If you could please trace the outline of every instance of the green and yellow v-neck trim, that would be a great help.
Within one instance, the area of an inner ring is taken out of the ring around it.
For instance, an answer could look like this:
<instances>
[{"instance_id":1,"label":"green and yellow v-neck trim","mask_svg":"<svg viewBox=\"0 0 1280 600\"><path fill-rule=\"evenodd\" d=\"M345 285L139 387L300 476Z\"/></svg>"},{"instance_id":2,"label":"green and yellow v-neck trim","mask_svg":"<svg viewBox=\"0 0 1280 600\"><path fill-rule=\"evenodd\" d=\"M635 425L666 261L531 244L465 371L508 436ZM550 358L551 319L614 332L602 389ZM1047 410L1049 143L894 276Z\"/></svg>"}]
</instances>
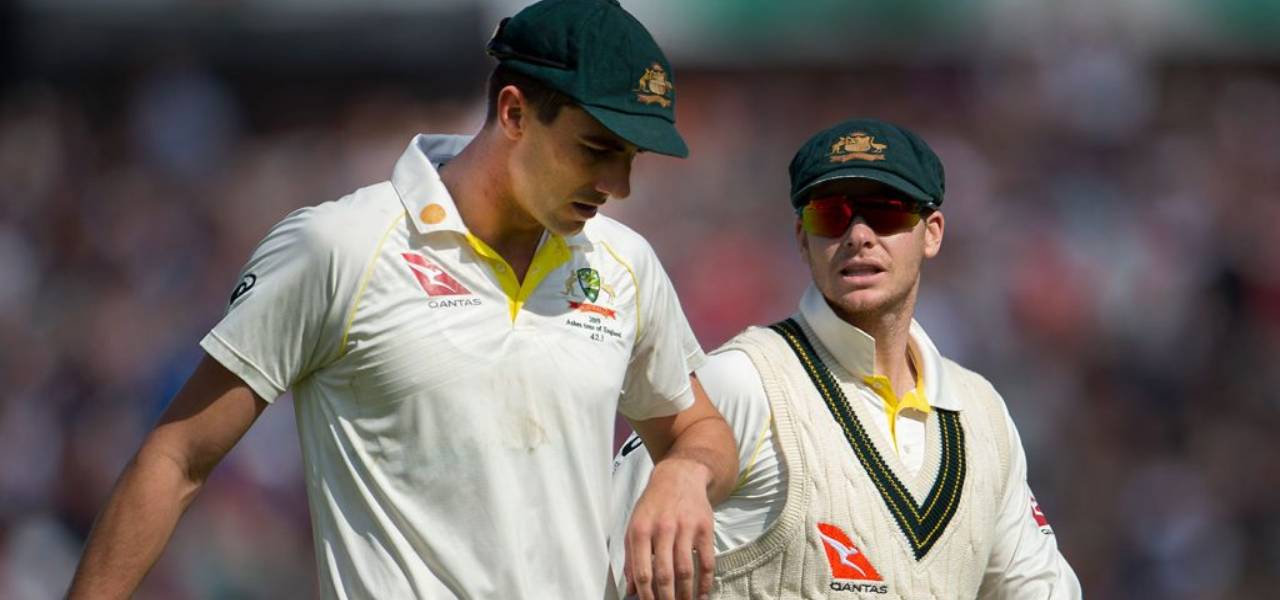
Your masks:
<instances>
[{"instance_id":1,"label":"green and yellow v-neck trim","mask_svg":"<svg viewBox=\"0 0 1280 600\"><path fill-rule=\"evenodd\" d=\"M794 318L770 325L790 346L843 432L855 455L877 488L882 499L909 543L916 559L921 560L936 543L958 510L966 472L965 439L958 412L934 407L939 421L941 459L935 480L923 502L918 506L908 490L879 453L868 433L854 413L836 378L822 361L806 335Z\"/></svg>"}]
</instances>

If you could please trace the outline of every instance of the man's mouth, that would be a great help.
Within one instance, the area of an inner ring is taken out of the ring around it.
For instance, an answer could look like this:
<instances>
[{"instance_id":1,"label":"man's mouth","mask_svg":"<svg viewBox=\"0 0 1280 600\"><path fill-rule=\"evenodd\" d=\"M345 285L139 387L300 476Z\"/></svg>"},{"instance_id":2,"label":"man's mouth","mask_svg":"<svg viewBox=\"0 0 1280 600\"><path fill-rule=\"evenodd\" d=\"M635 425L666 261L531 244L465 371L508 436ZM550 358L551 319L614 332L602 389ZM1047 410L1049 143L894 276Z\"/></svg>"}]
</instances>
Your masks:
<instances>
[{"instance_id":1,"label":"man's mouth","mask_svg":"<svg viewBox=\"0 0 1280 600\"><path fill-rule=\"evenodd\" d=\"M573 202L572 204L576 212L581 216L588 219L594 217L597 213L599 209L599 205L582 202Z\"/></svg>"},{"instance_id":2,"label":"man's mouth","mask_svg":"<svg viewBox=\"0 0 1280 600\"><path fill-rule=\"evenodd\" d=\"M885 269L877 265L869 264L854 264L847 265L840 270L841 277L857 278L874 276L885 271Z\"/></svg>"}]
</instances>

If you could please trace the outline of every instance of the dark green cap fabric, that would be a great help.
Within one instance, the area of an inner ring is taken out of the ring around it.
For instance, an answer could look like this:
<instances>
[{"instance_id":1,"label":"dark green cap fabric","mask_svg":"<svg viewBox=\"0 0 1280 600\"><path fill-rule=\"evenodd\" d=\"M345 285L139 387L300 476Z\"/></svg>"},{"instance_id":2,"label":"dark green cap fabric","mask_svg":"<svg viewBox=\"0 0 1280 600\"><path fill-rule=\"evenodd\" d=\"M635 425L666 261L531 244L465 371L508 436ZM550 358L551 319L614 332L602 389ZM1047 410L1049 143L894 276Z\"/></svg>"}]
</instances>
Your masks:
<instances>
[{"instance_id":1,"label":"dark green cap fabric","mask_svg":"<svg viewBox=\"0 0 1280 600\"><path fill-rule=\"evenodd\" d=\"M675 127L675 88L670 64L645 27L614 0L542 0L500 23L487 50L508 68L537 79L570 97L608 129L641 149L678 157L686 157L689 149Z\"/></svg>"},{"instance_id":2,"label":"dark green cap fabric","mask_svg":"<svg viewBox=\"0 0 1280 600\"><path fill-rule=\"evenodd\" d=\"M794 208L799 209L807 202L807 192L820 183L843 178L864 178L878 181L903 192L930 209L938 209L942 203L945 189L945 177L942 163L930 147L918 136L905 128L875 119L852 119L820 132L808 140L798 151L790 164L791 200Z\"/></svg>"}]
</instances>

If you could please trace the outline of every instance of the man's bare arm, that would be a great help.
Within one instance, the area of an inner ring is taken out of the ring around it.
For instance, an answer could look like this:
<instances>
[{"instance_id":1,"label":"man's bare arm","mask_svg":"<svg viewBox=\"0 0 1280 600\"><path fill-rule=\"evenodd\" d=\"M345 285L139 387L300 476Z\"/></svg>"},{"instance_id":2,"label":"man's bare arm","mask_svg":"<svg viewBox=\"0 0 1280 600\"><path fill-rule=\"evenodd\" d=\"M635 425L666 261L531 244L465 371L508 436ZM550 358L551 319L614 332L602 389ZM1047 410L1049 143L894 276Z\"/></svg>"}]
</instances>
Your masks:
<instances>
[{"instance_id":1,"label":"man's bare arm","mask_svg":"<svg viewBox=\"0 0 1280 600\"><path fill-rule=\"evenodd\" d=\"M70 599L101 598L126 598L131 596L158 558L173 532L180 517L197 494L211 471L251 426L267 405L245 383L207 355L176 396L122 474L92 529L68 594Z\"/></svg>"},{"instance_id":2,"label":"man's bare arm","mask_svg":"<svg viewBox=\"0 0 1280 600\"><path fill-rule=\"evenodd\" d=\"M626 536L628 580L642 600L657 598L693 598L695 589L699 598L709 594L713 580L715 555L712 505L727 498L737 477L738 455L731 429L707 397L696 377L691 377L695 400L694 405L677 415L633 422L633 426L643 440L655 463L648 485L636 505ZM698 581L694 581L694 551L701 571Z\"/></svg>"}]
</instances>

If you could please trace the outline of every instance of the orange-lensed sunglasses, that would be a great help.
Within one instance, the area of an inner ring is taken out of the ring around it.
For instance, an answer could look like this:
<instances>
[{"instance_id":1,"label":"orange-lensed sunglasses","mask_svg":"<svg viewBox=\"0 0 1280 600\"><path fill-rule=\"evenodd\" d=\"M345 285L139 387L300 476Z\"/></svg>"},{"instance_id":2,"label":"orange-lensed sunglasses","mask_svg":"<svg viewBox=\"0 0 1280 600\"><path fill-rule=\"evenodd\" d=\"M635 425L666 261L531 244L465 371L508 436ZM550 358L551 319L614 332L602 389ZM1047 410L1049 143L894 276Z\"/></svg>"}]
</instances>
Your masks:
<instances>
[{"instance_id":1,"label":"orange-lensed sunglasses","mask_svg":"<svg viewBox=\"0 0 1280 600\"><path fill-rule=\"evenodd\" d=\"M867 196L850 197L845 195L832 195L812 199L801 210L802 228L808 233L823 237L838 237L844 235L855 219L860 217L877 235L885 235L912 229L921 219L922 208L919 203L891 197Z\"/></svg>"}]
</instances>

